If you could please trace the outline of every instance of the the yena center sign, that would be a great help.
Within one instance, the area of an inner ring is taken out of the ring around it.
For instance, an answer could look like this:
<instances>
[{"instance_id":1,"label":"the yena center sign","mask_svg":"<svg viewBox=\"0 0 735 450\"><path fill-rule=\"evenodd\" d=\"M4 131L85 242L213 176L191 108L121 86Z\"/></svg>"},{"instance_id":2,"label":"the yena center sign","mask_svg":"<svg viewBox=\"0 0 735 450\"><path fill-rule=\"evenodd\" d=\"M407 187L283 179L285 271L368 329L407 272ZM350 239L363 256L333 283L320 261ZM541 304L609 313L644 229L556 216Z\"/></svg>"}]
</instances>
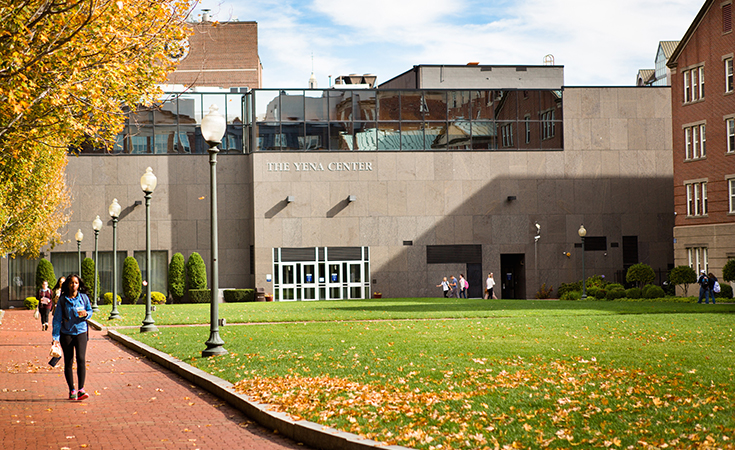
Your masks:
<instances>
[{"instance_id":1,"label":"the yena center sign","mask_svg":"<svg viewBox=\"0 0 735 450\"><path fill-rule=\"evenodd\" d=\"M303 172L320 171L343 172L356 172L373 171L372 162L333 162L335 161L324 164L319 162L266 162L268 172L289 172L293 171Z\"/></svg>"}]
</instances>

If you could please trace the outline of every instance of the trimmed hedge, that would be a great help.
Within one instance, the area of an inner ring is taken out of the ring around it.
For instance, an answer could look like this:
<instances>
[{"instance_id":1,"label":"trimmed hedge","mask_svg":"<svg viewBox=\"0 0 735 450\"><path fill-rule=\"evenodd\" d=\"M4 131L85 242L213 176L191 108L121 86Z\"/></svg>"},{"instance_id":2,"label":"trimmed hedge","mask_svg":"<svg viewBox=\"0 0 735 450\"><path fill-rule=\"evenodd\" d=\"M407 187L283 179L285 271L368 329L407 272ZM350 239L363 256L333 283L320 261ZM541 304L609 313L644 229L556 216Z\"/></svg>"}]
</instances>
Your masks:
<instances>
[{"instance_id":1,"label":"trimmed hedge","mask_svg":"<svg viewBox=\"0 0 735 450\"><path fill-rule=\"evenodd\" d=\"M175 253L172 257L169 267L168 276L168 289L174 303L180 302L186 292L186 274L184 256L180 253Z\"/></svg>"},{"instance_id":2,"label":"trimmed hedge","mask_svg":"<svg viewBox=\"0 0 735 450\"><path fill-rule=\"evenodd\" d=\"M126 257L123 264L122 286L124 295L127 301L131 304L136 304L142 293L142 275L137 260L133 257Z\"/></svg>"},{"instance_id":3,"label":"trimmed hedge","mask_svg":"<svg viewBox=\"0 0 735 450\"><path fill-rule=\"evenodd\" d=\"M53 264L48 260L43 258L39 260L36 270L36 276L35 281L36 287L36 291L40 290L42 286L42 283L44 280L48 282L49 289L53 288L57 280L54 271Z\"/></svg>"},{"instance_id":4,"label":"trimmed hedge","mask_svg":"<svg viewBox=\"0 0 735 450\"><path fill-rule=\"evenodd\" d=\"M109 292L102 295L98 301L98 305L108 305L112 304L112 302L113 294ZM122 301L120 295L118 295L117 298L117 303L118 305L122 303Z\"/></svg>"},{"instance_id":5,"label":"trimmed hedge","mask_svg":"<svg viewBox=\"0 0 735 450\"><path fill-rule=\"evenodd\" d=\"M34 310L38 308L38 306L39 300L34 297L28 297L24 300L24 304L26 308L30 310Z\"/></svg>"},{"instance_id":6,"label":"trimmed hedge","mask_svg":"<svg viewBox=\"0 0 735 450\"><path fill-rule=\"evenodd\" d=\"M190 303L210 303L211 293L210 289L189 289L189 299Z\"/></svg>"},{"instance_id":7,"label":"trimmed hedge","mask_svg":"<svg viewBox=\"0 0 735 450\"><path fill-rule=\"evenodd\" d=\"M152 291L154 292L151 292L151 304L156 305L161 305L166 303L167 299L167 297L162 293L156 291Z\"/></svg>"},{"instance_id":8,"label":"trimmed hedge","mask_svg":"<svg viewBox=\"0 0 735 450\"><path fill-rule=\"evenodd\" d=\"M90 258L84 258L82 262L82 272L81 276L87 288L88 293L92 302L95 300L92 297L94 294L95 285L99 287L99 272L97 275L96 284L94 279L95 267L95 261ZM97 293L99 297L99 290Z\"/></svg>"},{"instance_id":9,"label":"trimmed hedge","mask_svg":"<svg viewBox=\"0 0 735 450\"><path fill-rule=\"evenodd\" d=\"M224 290L224 301L228 303L239 302L251 302L255 301L255 289L233 289L231 290Z\"/></svg>"},{"instance_id":10,"label":"trimmed hedge","mask_svg":"<svg viewBox=\"0 0 735 450\"><path fill-rule=\"evenodd\" d=\"M715 298L733 299L733 288L728 284L724 282L720 282L721 292L717 293L715 293Z\"/></svg>"},{"instance_id":11,"label":"trimmed hedge","mask_svg":"<svg viewBox=\"0 0 735 450\"><path fill-rule=\"evenodd\" d=\"M186 272L189 290L198 290L207 289L207 281L206 266L200 254L194 252L190 255L186 265Z\"/></svg>"},{"instance_id":12,"label":"trimmed hedge","mask_svg":"<svg viewBox=\"0 0 735 450\"><path fill-rule=\"evenodd\" d=\"M666 296L664 290L660 286L654 285L646 285L642 291L643 297L647 299L663 298Z\"/></svg>"},{"instance_id":13,"label":"trimmed hedge","mask_svg":"<svg viewBox=\"0 0 735 450\"><path fill-rule=\"evenodd\" d=\"M632 287L634 288L627 289L625 292L625 297L629 299L639 299L642 297L642 293L641 289L637 287Z\"/></svg>"},{"instance_id":14,"label":"trimmed hedge","mask_svg":"<svg viewBox=\"0 0 735 450\"><path fill-rule=\"evenodd\" d=\"M619 288L615 287L617 288L610 289L607 294L606 299L610 300L614 300L626 297L626 291L624 288L620 287Z\"/></svg>"}]
</instances>

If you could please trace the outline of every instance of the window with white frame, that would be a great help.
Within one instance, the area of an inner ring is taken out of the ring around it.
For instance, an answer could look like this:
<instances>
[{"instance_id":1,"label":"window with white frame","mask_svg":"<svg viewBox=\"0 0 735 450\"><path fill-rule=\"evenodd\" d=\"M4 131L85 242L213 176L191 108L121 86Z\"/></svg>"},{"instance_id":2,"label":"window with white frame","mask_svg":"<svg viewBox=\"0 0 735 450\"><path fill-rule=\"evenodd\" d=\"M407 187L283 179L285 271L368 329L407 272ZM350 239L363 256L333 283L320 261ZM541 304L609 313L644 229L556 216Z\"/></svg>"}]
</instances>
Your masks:
<instances>
[{"instance_id":1,"label":"window with white frame","mask_svg":"<svg viewBox=\"0 0 735 450\"><path fill-rule=\"evenodd\" d=\"M735 119L731 118L726 120L727 144L727 153L731 153L735 152Z\"/></svg>"},{"instance_id":2,"label":"window with white frame","mask_svg":"<svg viewBox=\"0 0 735 450\"><path fill-rule=\"evenodd\" d=\"M701 270L708 272L708 247L687 247L688 266L695 270L696 273L699 274Z\"/></svg>"},{"instance_id":3,"label":"window with white frame","mask_svg":"<svg viewBox=\"0 0 735 450\"><path fill-rule=\"evenodd\" d=\"M554 137L555 133L555 125L554 123L555 113L553 109L541 113L541 121L542 135L542 139L548 139Z\"/></svg>"},{"instance_id":4,"label":"window with white frame","mask_svg":"<svg viewBox=\"0 0 735 450\"><path fill-rule=\"evenodd\" d=\"M502 143L503 147L513 147L513 136L512 123L504 125L501 129L502 139Z\"/></svg>"},{"instance_id":5,"label":"window with white frame","mask_svg":"<svg viewBox=\"0 0 735 450\"><path fill-rule=\"evenodd\" d=\"M705 91L704 88L704 66L699 66L682 72L684 83L684 103L695 101L704 98Z\"/></svg>"},{"instance_id":6,"label":"window with white frame","mask_svg":"<svg viewBox=\"0 0 735 450\"><path fill-rule=\"evenodd\" d=\"M525 142L526 144L530 143L531 139L531 132L530 115L526 114L524 118L525 126Z\"/></svg>"},{"instance_id":7,"label":"window with white frame","mask_svg":"<svg viewBox=\"0 0 735 450\"><path fill-rule=\"evenodd\" d=\"M685 160L704 158L706 155L706 143L705 124L699 124L684 128L685 136Z\"/></svg>"},{"instance_id":8,"label":"window with white frame","mask_svg":"<svg viewBox=\"0 0 735 450\"><path fill-rule=\"evenodd\" d=\"M728 212L731 213L735 213L735 177L733 178L728 179L728 192L729 204L729 208Z\"/></svg>"},{"instance_id":9,"label":"window with white frame","mask_svg":"<svg viewBox=\"0 0 735 450\"><path fill-rule=\"evenodd\" d=\"M733 58L731 57L724 60L725 68L725 92L733 92Z\"/></svg>"},{"instance_id":10,"label":"window with white frame","mask_svg":"<svg viewBox=\"0 0 735 450\"><path fill-rule=\"evenodd\" d=\"M707 214L707 181L701 182L686 183L687 207L687 216L694 217L703 216Z\"/></svg>"}]
</instances>

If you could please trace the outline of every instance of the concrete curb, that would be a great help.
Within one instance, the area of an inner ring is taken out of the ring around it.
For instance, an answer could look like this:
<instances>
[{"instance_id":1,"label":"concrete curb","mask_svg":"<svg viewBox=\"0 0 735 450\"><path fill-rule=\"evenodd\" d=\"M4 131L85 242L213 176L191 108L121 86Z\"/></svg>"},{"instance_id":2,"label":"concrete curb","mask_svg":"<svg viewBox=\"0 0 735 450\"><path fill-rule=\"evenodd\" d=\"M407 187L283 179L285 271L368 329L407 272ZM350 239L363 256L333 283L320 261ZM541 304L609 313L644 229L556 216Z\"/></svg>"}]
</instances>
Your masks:
<instances>
[{"instance_id":1,"label":"concrete curb","mask_svg":"<svg viewBox=\"0 0 735 450\"><path fill-rule=\"evenodd\" d=\"M315 448L327 450L360 450L371 449L412 450L401 446L391 446L309 421L292 419L287 414L269 410L269 405L252 402L248 397L234 391L231 383L214 376L131 338L107 328L107 336L180 376L220 398L241 411L250 418L267 428L272 429L293 440ZM106 328L91 319L89 323L98 331Z\"/></svg>"}]
</instances>

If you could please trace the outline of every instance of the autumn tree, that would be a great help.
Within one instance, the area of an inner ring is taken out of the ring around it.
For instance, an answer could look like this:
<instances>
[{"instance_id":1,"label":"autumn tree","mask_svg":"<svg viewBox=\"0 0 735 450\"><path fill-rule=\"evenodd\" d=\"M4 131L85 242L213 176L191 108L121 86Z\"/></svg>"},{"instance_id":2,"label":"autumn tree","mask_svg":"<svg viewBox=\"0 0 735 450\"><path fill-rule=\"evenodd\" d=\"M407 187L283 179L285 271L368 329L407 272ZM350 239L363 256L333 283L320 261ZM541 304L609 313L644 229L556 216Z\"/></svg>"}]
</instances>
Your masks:
<instances>
[{"instance_id":1,"label":"autumn tree","mask_svg":"<svg viewBox=\"0 0 735 450\"><path fill-rule=\"evenodd\" d=\"M160 93L158 85L174 67L172 60L166 57L168 51L185 37L187 30L184 21L189 11L189 0L0 0L0 253L37 255L42 245L58 243L61 238L57 230L69 221L70 194L66 184L65 173L68 152L84 143L107 149L124 123L123 107L133 109L152 103Z\"/></svg>"}]
</instances>

